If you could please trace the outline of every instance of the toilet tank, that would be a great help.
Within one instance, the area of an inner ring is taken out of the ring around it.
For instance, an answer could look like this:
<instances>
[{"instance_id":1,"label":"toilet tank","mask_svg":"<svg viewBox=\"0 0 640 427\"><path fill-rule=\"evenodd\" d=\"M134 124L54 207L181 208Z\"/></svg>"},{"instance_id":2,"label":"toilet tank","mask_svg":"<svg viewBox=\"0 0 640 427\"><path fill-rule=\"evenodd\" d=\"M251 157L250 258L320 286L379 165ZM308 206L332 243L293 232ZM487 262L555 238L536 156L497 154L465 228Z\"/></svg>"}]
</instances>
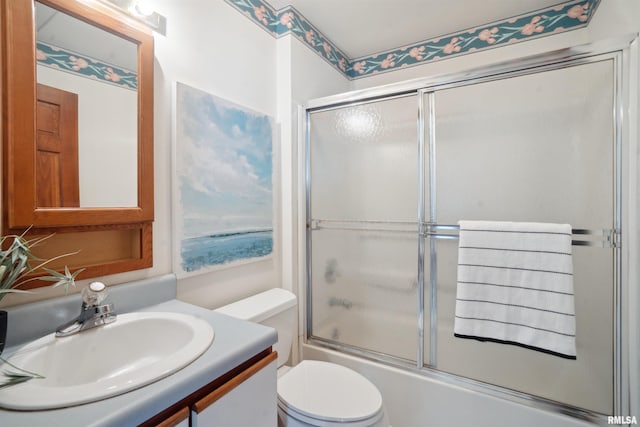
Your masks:
<instances>
[{"instance_id":1,"label":"toilet tank","mask_svg":"<svg viewBox=\"0 0 640 427\"><path fill-rule=\"evenodd\" d=\"M278 352L278 367L284 365L289 358L297 319L297 303L295 295L291 292L281 288L275 288L223 306L214 311L240 319L251 321L275 328L278 334L278 341L272 348Z\"/></svg>"}]
</instances>

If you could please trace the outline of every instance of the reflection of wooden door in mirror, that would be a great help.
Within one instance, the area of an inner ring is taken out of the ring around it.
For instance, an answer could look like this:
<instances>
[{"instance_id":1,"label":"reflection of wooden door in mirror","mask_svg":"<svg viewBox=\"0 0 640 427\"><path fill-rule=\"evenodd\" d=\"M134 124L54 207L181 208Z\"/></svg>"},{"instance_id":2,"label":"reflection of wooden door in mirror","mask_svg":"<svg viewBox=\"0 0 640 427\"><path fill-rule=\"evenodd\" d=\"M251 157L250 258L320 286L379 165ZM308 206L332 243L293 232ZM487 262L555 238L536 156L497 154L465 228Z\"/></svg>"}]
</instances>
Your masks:
<instances>
[{"instance_id":1,"label":"reflection of wooden door in mirror","mask_svg":"<svg viewBox=\"0 0 640 427\"><path fill-rule=\"evenodd\" d=\"M79 207L78 138L78 95L45 85L37 84L37 121L36 177L37 187L36 201L38 207Z\"/></svg>"}]
</instances>

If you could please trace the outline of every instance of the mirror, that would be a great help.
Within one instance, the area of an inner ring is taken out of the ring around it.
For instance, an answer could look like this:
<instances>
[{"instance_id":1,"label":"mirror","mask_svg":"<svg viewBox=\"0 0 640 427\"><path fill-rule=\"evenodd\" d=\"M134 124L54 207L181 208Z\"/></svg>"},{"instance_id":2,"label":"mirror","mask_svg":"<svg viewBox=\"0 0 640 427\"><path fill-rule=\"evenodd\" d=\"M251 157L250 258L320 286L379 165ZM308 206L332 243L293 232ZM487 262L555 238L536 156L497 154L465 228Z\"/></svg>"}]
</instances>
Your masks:
<instances>
[{"instance_id":1,"label":"mirror","mask_svg":"<svg viewBox=\"0 0 640 427\"><path fill-rule=\"evenodd\" d=\"M17 230L29 227L37 228L136 223L153 220L153 37L148 29L134 20L98 2L87 3L68 0L3 0L4 71L3 76L4 198L4 230ZM46 145L61 128L60 121L66 122L68 117L78 125L62 126L77 137L77 149L69 151L77 158L68 165L46 147L40 156L38 145L39 127ZM57 105L63 101L39 103L38 96L47 97L48 86L55 89L57 99L68 96L77 100L77 114ZM56 196L60 190L73 195L67 198ZM56 122L53 117L66 117Z\"/></svg>"},{"instance_id":2,"label":"mirror","mask_svg":"<svg viewBox=\"0 0 640 427\"><path fill-rule=\"evenodd\" d=\"M82 21L37 1L36 5L36 69L37 81L36 142L36 207L137 207L137 44Z\"/></svg>"},{"instance_id":3,"label":"mirror","mask_svg":"<svg viewBox=\"0 0 640 427\"><path fill-rule=\"evenodd\" d=\"M152 266L153 186L153 37L149 29L134 19L98 1L54 0L0 0L2 57L2 115L3 176L2 223L3 234L19 234L30 228L29 234L39 235L57 233L48 243L56 253L74 252L81 247L81 254L74 256L71 267L87 267L80 277L85 278ZM55 133L77 139L70 149L57 147L60 152L70 153L71 163L49 147L58 144L51 136ZM77 106L69 110L69 98ZM39 147L39 133L43 141Z\"/></svg>"}]
</instances>

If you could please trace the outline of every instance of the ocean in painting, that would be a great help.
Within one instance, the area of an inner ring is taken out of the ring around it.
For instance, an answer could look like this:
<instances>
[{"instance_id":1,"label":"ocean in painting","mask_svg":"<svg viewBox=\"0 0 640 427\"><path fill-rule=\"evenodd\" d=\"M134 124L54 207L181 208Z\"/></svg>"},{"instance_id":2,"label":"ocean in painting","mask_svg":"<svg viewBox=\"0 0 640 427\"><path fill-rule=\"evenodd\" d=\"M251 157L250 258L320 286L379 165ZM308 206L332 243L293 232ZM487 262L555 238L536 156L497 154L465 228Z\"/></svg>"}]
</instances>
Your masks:
<instances>
[{"instance_id":1,"label":"ocean in painting","mask_svg":"<svg viewBox=\"0 0 640 427\"><path fill-rule=\"evenodd\" d=\"M182 267L185 272L192 272L204 267L225 264L232 261L262 257L270 254L273 249L273 230L251 230L238 232L225 232L199 237L189 238L182 241L181 253L182 257Z\"/></svg>"}]
</instances>

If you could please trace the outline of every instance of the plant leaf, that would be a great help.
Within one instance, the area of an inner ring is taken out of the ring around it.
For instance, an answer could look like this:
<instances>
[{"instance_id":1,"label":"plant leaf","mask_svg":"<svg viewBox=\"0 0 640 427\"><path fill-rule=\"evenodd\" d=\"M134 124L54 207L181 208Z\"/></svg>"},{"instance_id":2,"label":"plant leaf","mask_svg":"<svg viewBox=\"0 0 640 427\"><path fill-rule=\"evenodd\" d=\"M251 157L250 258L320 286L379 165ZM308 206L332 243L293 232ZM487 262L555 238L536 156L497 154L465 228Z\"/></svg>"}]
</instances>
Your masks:
<instances>
[{"instance_id":1,"label":"plant leaf","mask_svg":"<svg viewBox=\"0 0 640 427\"><path fill-rule=\"evenodd\" d=\"M19 289L0 289L0 294L17 293L33 293L32 291Z\"/></svg>"},{"instance_id":2,"label":"plant leaf","mask_svg":"<svg viewBox=\"0 0 640 427\"><path fill-rule=\"evenodd\" d=\"M36 377L29 375L20 374L11 372L2 372L6 379L4 382L0 383L0 389L12 386L29 381L30 380L36 378Z\"/></svg>"},{"instance_id":3,"label":"plant leaf","mask_svg":"<svg viewBox=\"0 0 640 427\"><path fill-rule=\"evenodd\" d=\"M51 287L64 286L65 293L67 293L70 285L71 286L75 287L75 279L79 273L83 271L84 268L76 270L72 275L70 271L66 265L65 268L65 273L61 273L50 269L44 268L45 271L51 275L47 277L42 277L39 279L43 280L56 282Z\"/></svg>"},{"instance_id":4,"label":"plant leaf","mask_svg":"<svg viewBox=\"0 0 640 427\"><path fill-rule=\"evenodd\" d=\"M40 236L28 238L26 234L30 231L30 227L20 235L14 235L0 236L0 245L4 244L8 246L6 250L0 249L0 300L9 293L24 293L29 291L15 290L24 284L32 281L39 280L54 282L53 287L62 285L67 293L70 286L75 286L75 279L78 273L85 269L79 270L72 274L66 265L63 274L45 267L61 258L77 254L79 251L59 255L49 259L43 259L36 256L32 253L32 249L41 244L54 235ZM50 275L43 277L33 273L39 270L45 271Z\"/></svg>"},{"instance_id":5,"label":"plant leaf","mask_svg":"<svg viewBox=\"0 0 640 427\"><path fill-rule=\"evenodd\" d=\"M15 365L0 356L0 361L20 372L4 370L1 374L7 379L0 384L0 389L11 386L26 382L32 379L44 379L45 377L39 374L26 370Z\"/></svg>"}]
</instances>

